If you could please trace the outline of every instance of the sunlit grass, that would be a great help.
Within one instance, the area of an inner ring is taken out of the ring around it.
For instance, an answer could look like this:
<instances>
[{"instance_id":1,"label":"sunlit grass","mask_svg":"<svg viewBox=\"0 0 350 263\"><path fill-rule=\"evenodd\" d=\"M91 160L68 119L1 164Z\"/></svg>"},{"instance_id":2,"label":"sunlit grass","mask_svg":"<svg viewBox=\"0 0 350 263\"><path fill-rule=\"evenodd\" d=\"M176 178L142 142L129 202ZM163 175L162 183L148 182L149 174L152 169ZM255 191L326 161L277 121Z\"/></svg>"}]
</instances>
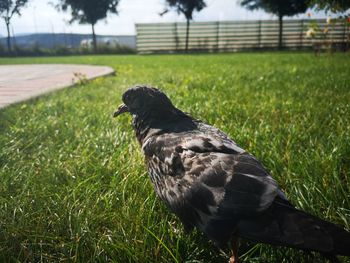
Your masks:
<instances>
[{"instance_id":1,"label":"sunlit grass","mask_svg":"<svg viewBox=\"0 0 350 263\"><path fill-rule=\"evenodd\" d=\"M275 53L253 54L130 56L86 56L76 57L0 59L0 64L13 63L85 63L111 66L117 71L116 76L99 79L0 110L0 261L40 262L46 261L107 262L226 262L229 251L220 252L198 232L186 234L178 221L155 196L146 171L140 149L130 125L131 117L112 118L112 113L121 101L121 93L130 86L140 83L151 84L164 90L179 108L225 131L243 147L258 157L270 171L295 205L323 218L350 228L350 54L336 54L332 56L315 57L311 54ZM240 251L246 262L323 262L319 258L289 249L276 248L265 245L254 246L243 243Z\"/></svg>"}]
</instances>

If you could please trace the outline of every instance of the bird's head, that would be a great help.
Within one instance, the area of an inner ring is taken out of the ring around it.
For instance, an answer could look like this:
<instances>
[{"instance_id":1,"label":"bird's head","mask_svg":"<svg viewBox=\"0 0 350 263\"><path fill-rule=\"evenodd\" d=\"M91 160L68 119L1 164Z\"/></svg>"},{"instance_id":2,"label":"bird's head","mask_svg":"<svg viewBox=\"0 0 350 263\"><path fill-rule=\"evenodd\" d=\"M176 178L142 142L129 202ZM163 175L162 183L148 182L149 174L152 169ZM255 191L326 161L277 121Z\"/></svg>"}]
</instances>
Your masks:
<instances>
[{"instance_id":1,"label":"bird's head","mask_svg":"<svg viewBox=\"0 0 350 263\"><path fill-rule=\"evenodd\" d=\"M140 117L145 116L149 114L162 114L176 110L168 97L164 93L159 90L155 88L140 85L138 86L132 87L125 91L122 97L123 104L120 105L113 115L115 117L127 112Z\"/></svg>"}]
</instances>

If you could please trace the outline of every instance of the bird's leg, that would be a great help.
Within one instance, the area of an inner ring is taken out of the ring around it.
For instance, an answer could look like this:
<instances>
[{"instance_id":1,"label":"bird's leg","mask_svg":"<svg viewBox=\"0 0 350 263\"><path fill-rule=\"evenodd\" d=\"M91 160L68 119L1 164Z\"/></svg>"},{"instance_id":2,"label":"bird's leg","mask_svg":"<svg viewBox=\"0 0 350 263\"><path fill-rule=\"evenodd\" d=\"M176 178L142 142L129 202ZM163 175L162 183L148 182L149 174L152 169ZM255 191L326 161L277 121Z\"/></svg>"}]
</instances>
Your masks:
<instances>
[{"instance_id":1,"label":"bird's leg","mask_svg":"<svg viewBox=\"0 0 350 263\"><path fill-rule=\"evenodd\" d=\"M234 236L231 241L231 245L232 255L230 258L229 263L239 263L238 251L238 247L239 243L238 238Z\"/></svg>"}]
</instances>

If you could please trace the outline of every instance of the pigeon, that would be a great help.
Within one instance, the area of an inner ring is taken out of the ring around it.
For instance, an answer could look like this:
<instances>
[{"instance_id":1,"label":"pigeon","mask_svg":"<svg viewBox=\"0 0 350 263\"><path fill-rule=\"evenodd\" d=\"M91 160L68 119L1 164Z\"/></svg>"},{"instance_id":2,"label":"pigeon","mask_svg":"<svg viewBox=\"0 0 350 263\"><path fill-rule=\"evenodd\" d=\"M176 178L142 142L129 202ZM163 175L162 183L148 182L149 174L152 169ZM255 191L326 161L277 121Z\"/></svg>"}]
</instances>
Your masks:
<instances>
[{"instance_id":1,"label":"pigeon","mask_svg":"<svg viewBox=\"0 0 350 263\"><path fill-rule=\"evenodd\" d=\"M232 245L232 255L230 262L239 262L237 250L239 238L259 243L265 243L278 246L284 246L309 251L316 251L332 261L337 263L337 255L350 256L350 233L341 227L326 221L294 207L267 170L253 155L247 152L238 145L222 131L214 127L194 118L175 107L168 97L159 89L142 85L137 85L126 90L122 96L123 103L114 113L114 118L128 111L133 117L132 123L137 139L141 146L150 177L157 195L166 205L181 221L186 231L191 231L194 227L201 231L220 248L225 247L228 243Z\"/></svg>"}]
</instances>

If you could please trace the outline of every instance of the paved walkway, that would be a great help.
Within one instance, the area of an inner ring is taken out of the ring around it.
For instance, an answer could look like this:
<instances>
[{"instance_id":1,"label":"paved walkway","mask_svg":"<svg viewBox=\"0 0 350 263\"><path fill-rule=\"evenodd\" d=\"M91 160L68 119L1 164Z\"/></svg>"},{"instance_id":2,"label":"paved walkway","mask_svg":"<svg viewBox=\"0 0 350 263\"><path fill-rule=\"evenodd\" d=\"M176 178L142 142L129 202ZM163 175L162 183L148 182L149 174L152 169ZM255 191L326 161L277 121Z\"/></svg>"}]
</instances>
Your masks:
<instances>
[{"instance_id":1,"label":"paved walkway","mask_svg":"<svg viewBox=\"0 0 350 263\"><path fill-rule=\"evenodd\" d=\"M113 68L102 66L79 65L61 64L37 64L33 65L0 65L0 109L11 104L26 100L40 95L44 93L70 86L82 79L90 79L114 73Z\"/></svg>"}]
</instances>

